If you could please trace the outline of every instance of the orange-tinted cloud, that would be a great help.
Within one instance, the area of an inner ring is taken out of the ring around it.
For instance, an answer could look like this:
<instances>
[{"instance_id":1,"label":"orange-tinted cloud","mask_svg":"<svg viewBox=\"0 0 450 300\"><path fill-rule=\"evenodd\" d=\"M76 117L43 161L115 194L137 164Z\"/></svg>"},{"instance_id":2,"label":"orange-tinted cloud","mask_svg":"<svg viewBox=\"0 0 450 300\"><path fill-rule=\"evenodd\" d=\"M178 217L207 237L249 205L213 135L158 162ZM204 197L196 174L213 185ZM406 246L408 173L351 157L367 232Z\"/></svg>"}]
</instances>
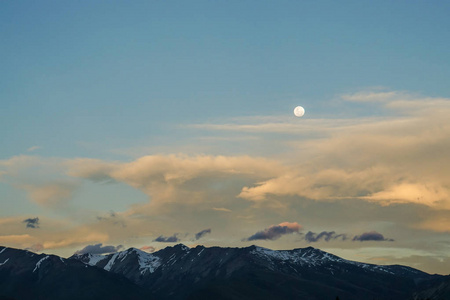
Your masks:
<instances>
[{"instance_id":1,"label":"orange-tinted cloud","mask_svg":"<svg viewBox=\"0 0 450 300\"><path fill-rule=\"evenodd\" d=\"M151 253L155 252L156 250L156 248L152 246L143 246L139 248L140 250L145 251Z\"/></svg>"},{"instance_id":2,"label":"orange-tinted cloud","mask_svg":"<svg viewBox=\"0 0 450 300\"><path fill-rule=\"evenodd\" d=\"M210 188L209 184L203 187L202 182L208 182L208 180L215 180L222 181L228 178L258 178L263 179L283 173L287 168L275 161L263 158L254 158L247 156L205 156L163 155L155 155L142 157L130 163L107 163L96 160L75 160L68 162L69 168L68 175L94 180L104 180L111 179L129 184L131 186L141 190L150 196L153 205L160 203L181 201L196 203L208 201L207 197L203 194ZM202 185L201 188L191 189L187 188L191 185Z\"/></svg>"},{"instance_id":3,"label":"orange-tinted cloud","mask_svg":"<svg viewBox=\"0 0 450 300\"><path fill-rule=\"evenodd\" d=\"M285 162L294 165L288 172L243 188L239 196L250 201L261 201L283 196L298 196L318 200L327 200L353 198L375 202L385 205L397 203L415 203L437 208L450 209L450 172L441 166L450 165L450 158L447 154L450 148L450 125L447 118L450 113L450 99L419 98L400 92L373 93L350 95L347 100L366 102L380 102L388 109L394 109L402 113L402 116L388 117L381 119L363 120L345 127L337 127L333 130L329 130L327 136L319 139L312 139L291 143L301 155L291 154Z\"/></svg>"},{"instance_id":4,"label":"orange-tinted cloud","mask_svg":"<svg viewBox=\"0 0 450 300\"><path fill-rule=\"evenodd\" d=\"M22 245L26 243L34 240L34 238L28 234L23 234L19 235L1 235L0 238L0 244L3 245Z\"/></svg>"}]
</instances>

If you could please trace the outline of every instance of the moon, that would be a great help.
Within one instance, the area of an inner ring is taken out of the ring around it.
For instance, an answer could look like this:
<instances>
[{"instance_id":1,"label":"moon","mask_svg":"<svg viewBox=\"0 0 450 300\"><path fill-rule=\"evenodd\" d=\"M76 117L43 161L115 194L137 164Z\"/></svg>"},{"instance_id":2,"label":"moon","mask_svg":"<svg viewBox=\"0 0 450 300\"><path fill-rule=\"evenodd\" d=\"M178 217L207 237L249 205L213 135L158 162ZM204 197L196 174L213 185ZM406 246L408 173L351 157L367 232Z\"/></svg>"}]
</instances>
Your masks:
<instances>
[{"instance_id":1,"label":"moon","mask_svg":"<svg viewBox=\"0 0 450 300\"><path fill-rule=\"evenodd\" d=\"M305 110L302 106L298 106L296 107L295 107L294 111L294 115L297 117L301 117L305 114Z\"/></svg>"}]
</instances>

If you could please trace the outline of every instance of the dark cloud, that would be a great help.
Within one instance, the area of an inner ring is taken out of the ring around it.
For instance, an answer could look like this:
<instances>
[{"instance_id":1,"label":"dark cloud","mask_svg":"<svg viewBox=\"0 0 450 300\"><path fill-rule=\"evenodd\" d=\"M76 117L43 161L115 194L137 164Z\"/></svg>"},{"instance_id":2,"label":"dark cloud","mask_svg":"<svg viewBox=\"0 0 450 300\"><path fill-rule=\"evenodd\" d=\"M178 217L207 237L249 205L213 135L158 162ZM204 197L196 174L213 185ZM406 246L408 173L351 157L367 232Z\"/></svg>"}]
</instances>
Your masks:
<instances>
[{"instance_id":1,"label":"dark cloud","mask_svg":"<svg viewBox=\"0 0 450 300\"><path fill-rule=\"evenodd\" d=\"M172 243L180 241L180 240L177 236L177 234L174 234L174 235L167 237L166 237L162 235L158 237L154 240L152 241L156 242L159 242Z\"/></svg>"},{"instance_id":2,"label":"dark cloud","mask_svg":"<svg viewBox=\"0 0 450 300\"><path fill-rule=\"evenodd\" d=\"M279 238L283 235L289 234L297 232L301 229L301 225L295 222L291 223L285 222L277 225L273 225L268 228L265 229L256 233L248 238L243 240L249 241L256 240L275 240Z\"/></svg>"},{"instance_id":3,"label":"dark cloud","mask_svg":"<svg viewBox=\"0 0 450 300\"><path fill-rule=\"evenodd\" d=\"M29 228L39 228L39 218L37 217L35 218L29 218L22 221L24 223L26 223L26 227Z\"/></svg>"},{"instance_id":4,"label":"dark cloud","mask_svg":"<svg viewBox=\"0 0 450 300\"><path fill-rule=\"evenodd\" d=\"M99 244L89 245L80 250L76 251L75 254L84 254L86 253L97 254L114 253L122 249L123 247L122 245L114 246L109 245L108 247L107 245L103 246L100 242Z\"/></svg>"},{"instance_id":5,"label":"dark cloud","mask_svg":"<svg viewBox=\"0 0 450 300\"><path fill-rule=\"evenodd\" d=\"M392 239L388 239L386 238L381 234L377 232L373 231L371 232L367 232L360 235L354 237L353 240L354 241L358 241L362 242L367 241L395 241Z\"/></svg>"},{"instance_id":6,"label":"dark cloud","mask_svg":"<svg viewBox=\"0 0 450 300\"><path fill-rule=\"evenodd\" d=\"M204 230L203 230L195 234L195 240L199 240L201 238L205 235L211 233L211 229L206 229Z\"/></svg>"},{"instance_id":7,"label":"dark cloud","mask_svg":"<svg viewBox=\"0 0 450 300\"><path fill-rule=\"evenodd\" d=\"M317 242L321 240L328 242L331 240L339 239L339 238L346 241L347 237L345 234L336 234L335 231L324 231L319 233L315 233L310 231L306 233L304 239L309 243Z\"/></svg>"}]
</instances>

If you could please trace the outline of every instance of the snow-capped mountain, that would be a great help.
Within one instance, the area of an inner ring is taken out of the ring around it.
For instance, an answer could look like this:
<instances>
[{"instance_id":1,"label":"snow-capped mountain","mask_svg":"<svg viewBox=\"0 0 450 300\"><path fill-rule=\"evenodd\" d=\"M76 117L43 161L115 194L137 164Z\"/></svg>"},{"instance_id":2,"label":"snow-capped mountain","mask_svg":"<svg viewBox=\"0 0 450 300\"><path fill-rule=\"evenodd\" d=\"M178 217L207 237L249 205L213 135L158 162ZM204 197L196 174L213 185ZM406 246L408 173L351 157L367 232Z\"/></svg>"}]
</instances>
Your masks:
<instances>
[{"instance_id":1,"label":"snow-capped mountain","mask_svg":"<svg viewBox=\"0 0 450 300\"><path fill-rule=\"evenodd\" d=\"M71 258L81 261L91 266L95 266L116 273L120 273L128 277L138 274L142 278L153 273L161 266L161 270L166 270L175 265L181 269L185 268L185 272L190 272L200 266L206 267L212 263L216 264L216 270L224 265L228 265L232 261L238 259L241 255L245 255L246 263L259 264L273 271L287 272L294 271L298 273L308 269L320 270L331 274L348 271L356 268L366 273L383 273L412 278L427 277L427 273L408 267L395 265L385 266L350 261L312 247L289 250L271 250L263 247L253 246L246 248L221 248L217 247L207 248L200 246L192 249L184 245L180 244L173 247L168 247L153 254L134 248L108 255L89 254L73 255ZM213 262L214 257L220 257L219 262ZM209 261L205 265L205 259Z\"/></svg>"},{"instance_id":2,"label":"snow-capped mountain","mask_svg":"<svg viewBox=\"0 0 450 300\"><path fill-rule=\"evenodd\" d=\"M87 254L79 255L75 254L70 258L78 260L88 265L98 267L107 271L123 275L136 283L141 283L143 278L145 278L156 270L161 264L161 259L157 256L140 250L135 248L131 248L127 250L108 255L102 255L86 253Z\"/></svg>"},{"instance_id":3,"label":"snow-capped mountain","mask_svg":"<svg viewBox=\"0 0 450 300\"><path fill-rule=\"evenodd\" d=\"M240 248L203 247L199 246L192 248L180 244L152 253L148 253L135 248L107 255L86 254L73 256L67 259L52 255L37 254L24 250L0 247L0 299L311 299L322 300L339 298L352 300L369 299L402 299L406 300L417 299L421 295L440 295L435 291L447 283L448 277L428 274L412 268L398 265L384 266L349 261L312 247L289 250L272 250L255 246Z\"/></svg>"},{"instance_id":4,"label":"snow-capped mountain","mask_svg":"<svg viewBox=\"0 0 450 300\"><path fill-rule=\"evenodd\" d=\"M326 300L333 293L347 299L361 299L361 297L380 297L380 295L390 295L400 299L410 299L412 291L420 281L425 281L430 278L429 274L412 268L401 266L381 266L350 261L311 247L299 249L277 251L255 246L244 248L224 248L216 247L206 248L202 246L190 248L180 244L151 254L133 248L113 254L103 256L87 254L83 255L75 255L71 258L82 261L89 265L123 275L137 284L149 288L160 299L183 299L193 294L211 293L226 294L228 289L239 290L241 285L246 285L262 297L277 298L280 294L282 299L287 299L296 294L306 297L322 294ZM296 286L291 292L274 285L274 281L285 281ZM319 295L315 299L323 299Z\"/></svg>"}]
</instances>

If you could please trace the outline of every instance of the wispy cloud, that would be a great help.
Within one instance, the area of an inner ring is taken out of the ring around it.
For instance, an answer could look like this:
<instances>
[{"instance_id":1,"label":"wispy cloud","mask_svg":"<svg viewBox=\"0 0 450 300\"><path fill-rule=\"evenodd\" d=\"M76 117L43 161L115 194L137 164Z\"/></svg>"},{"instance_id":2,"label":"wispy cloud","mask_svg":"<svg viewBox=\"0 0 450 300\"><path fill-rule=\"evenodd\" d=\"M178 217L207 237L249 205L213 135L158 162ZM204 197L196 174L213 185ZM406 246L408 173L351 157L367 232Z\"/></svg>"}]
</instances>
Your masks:
<instances>
[{"instance_id":1,"label":"wispy cloud","mask_svg":"<svg viewBox=\"0 0 450 300\"><path fill-rule=\"evenodd\" d=\"M305 234L304 239L309 243L318 242L322 240L327 242L338 239L344 240L348 239L346 234L336 234L336 232L332 231L323 231L319 233L315 233L310 231L309 232Z\"/></svg>"},{"instance_id":2,"label":"wispy cloud","mask_svg":"<svg viewBox=\"0 0 450 300\"><path fill-rule=\"evenodd\" d=\"M220 208L214 207L211 209L215 211L227 212L231 212L233 211L227 208L222 208L222 207Z\"/></svg>"},{"instance_id":3,"label":"wispy cloud","mask_svg":"<svg viewBox=\"0 0 450 300\"><path fill-rule=\"evenodd\" d=\"M28 152L32 152L43 148L40 146L33 146L27 149Z\"/></svg>"},{"instance_id":4,"label":"wispy cloud","mask_svg":"<svg viewBox=\"0 0 450 300\"><path fill-rule=\"evenodd\" d=\"M341 119L305 119L300 122L297 120L286 121L286 116L283 120L279 120L279 122L259 123L232 123L216 124L210 123L186 125L191 128L215 131L233 131L253 133L275 133L298 134L310 136L315 135L327 134L350 127L363 122L368 123L375 122L381 118L363 118ZM251 118L249 121L253 121Z\"/></svg>"},{"instance_id":5,"label":"wispy cloud","mask_svg":"<svg viewBox=\"0 0 450 300\"><path fill-rule=\"evenodd\" d=\"M211 233L211 229L207 228L209 229L205 229L195 234L195 240L198 240L203 237L207 234L210 234Z\"/></svg>"},{"instance_id":6,"label":"wispy cloud","mask_svg":"<svg viewBox=\"0 0 450 300\"><path fill-rule=\"evenodd\" d=\"M377 90L372 91L362 91L354 93L347 94L341 95L341 99L346 101L357 102L385 102L394 101L400 99L411 99L411 97L408 93L396 91L375 91Z\"/></svg>"}]
</instances>

